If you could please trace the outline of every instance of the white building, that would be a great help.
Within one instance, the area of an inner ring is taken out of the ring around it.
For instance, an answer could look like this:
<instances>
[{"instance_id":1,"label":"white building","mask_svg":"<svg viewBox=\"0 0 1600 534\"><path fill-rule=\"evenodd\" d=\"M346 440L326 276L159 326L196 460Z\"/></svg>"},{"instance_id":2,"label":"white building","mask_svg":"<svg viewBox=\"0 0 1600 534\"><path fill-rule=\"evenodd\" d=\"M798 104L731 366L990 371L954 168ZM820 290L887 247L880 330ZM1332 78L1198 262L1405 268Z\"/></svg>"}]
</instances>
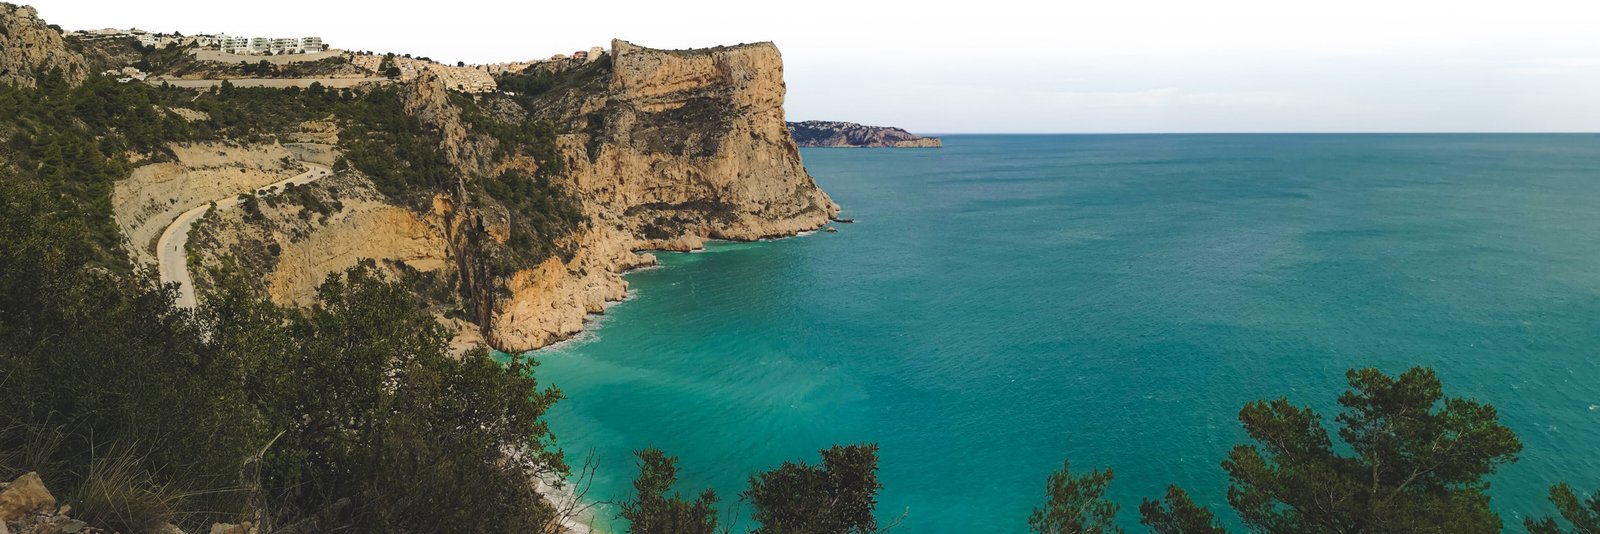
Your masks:
<instances>
[{"instance_id":1,"label":"white building","mask_svg":"<svg viewBox=\"0 0 1600 534\"><path fill-rule=\"evenodd\" d=\"M224 36L219 39L219 47L221 51L237 54L248 54L251 50L251 39L244 37Z\"/></svg>"},{"instance_id":2,"label":"white building","mask_svg":"<svg viewBox=\"0 0 1600 534\"><path fill-rule=\"evenodd\" d=\"M296 53L300 53L300 40L293 38L272 38L270 51L275 54Z\"/></svg>"},{"instance_id":3,"label":"white building","mask_svg":"<svg viewBox=\"0 0 1600 534\"><path fill-rule=\"evenodd\" d=\"M320 37L305 37L300 39L300 48L305 52L309 53L322 51L324 49L324 45Z\"/></svg>"}]
</instances>

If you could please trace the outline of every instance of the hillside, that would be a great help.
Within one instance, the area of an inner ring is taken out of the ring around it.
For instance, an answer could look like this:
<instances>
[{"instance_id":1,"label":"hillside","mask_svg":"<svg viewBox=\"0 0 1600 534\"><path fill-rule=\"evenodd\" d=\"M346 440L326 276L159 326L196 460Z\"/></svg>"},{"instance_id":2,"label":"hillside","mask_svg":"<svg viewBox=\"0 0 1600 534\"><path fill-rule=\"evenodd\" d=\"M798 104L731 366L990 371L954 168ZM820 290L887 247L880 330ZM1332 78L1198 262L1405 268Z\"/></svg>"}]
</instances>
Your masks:
<instances>
[{"instance_id":1,"label":"hillside","mask_svg":"<svg viewBox=\"0 0 1600 534\"><path fill-rule=\"evenodd\" d=\"M832 121L806 121L785 123L799 146L810 147L876 147L899 148L933 148L942 146L941 139L934 137L923 137L899 128L891 127L868 126L855 123Z\"/></svg>"},{"instance_id":2,"label":"hillside","mask_svg":"<svg viewBox=\"0 0 1600 534\"><path fill-rule=\"evenodd\" d=\"M0 220L0 415L0 480L41 481L72 505L0 516L0 525L36 533L55 525L126 532L204 531L215 523L229 532L417 531L584 532L562 481L573 472L542 417L561 392L538 384L529 362L494 360L485 345L516 353L577 333L585 317L627 294L621 272L655 262L648 249L692 250L708 239L753 240L820 228L838 209L808 176L783 122L782 58L771 43L679 51L655 50L617 41L597 59L536 62L500 75L495 84L515 90L462 92L432 68L398 79L351 78L339 88L303 78L289 84L261 83L263 76L343 75L347 63L269 67L219 63L180 47L141 47L124 40L72 41L24 7L0 5ZM181 76L200 90L168 84Z\"/></svg>"},{"instance_id":3,"label":"hillside","mask_svg":"<svg viewBox=\"0 0 1600 534\"><path fill-rule=\"evenodd\" d=\"M707 239L749 240L790 235L821 226L837 209L806 173L783 121L782 57L771 43L679 51L655 50L617 40L598 61L544 61L496 80L516 92L458 92L432 70L420 70L413 81L374 80L347 89L239 87L203 90L154 89L157 111L195 133L151 138L154 155L133 161L130 175L114 180L111 204L129 256L142 266L156 263L156 239L182 212L237 195L260 197L237 208L209 209L193 225L185 256L201 302L216 285L212 272L222 268L246 271L258 290L282 305L305 305L324 278L370 258L428 298L432 313L458 333L459 347L484 342L506 351L541 347L579 332L586 316L627 294L621 272L655 262L648 249L689 250ZM142 49L102 40L67 43L93 54L97 68L144 67L151 81L203 75L211 83L233 76L260 86L262 72L240 73L238 65L209 63L177 48ZM255 192L256 188L293 176L309 164L330 166L332 177L280 191ZM65 49L69 61L85 61Z\"/></svg>"}]
</instances>

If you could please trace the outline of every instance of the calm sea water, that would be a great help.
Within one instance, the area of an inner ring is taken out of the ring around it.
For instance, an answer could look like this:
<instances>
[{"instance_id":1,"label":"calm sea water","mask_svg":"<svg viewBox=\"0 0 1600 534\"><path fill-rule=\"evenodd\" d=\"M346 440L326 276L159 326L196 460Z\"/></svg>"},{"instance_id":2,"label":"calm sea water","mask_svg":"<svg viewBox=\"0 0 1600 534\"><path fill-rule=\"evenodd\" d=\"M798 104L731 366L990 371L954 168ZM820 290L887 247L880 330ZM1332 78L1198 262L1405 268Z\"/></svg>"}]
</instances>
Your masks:
<instances>
[{"instance_id":1,"label":"calm sea water","mask_svg":"<svg viewBox=\"0 0 1600 534\"><path fill-rule=\"evenodd\" d=\"M1592 491L1600 484L1600 135L1217 135L1213 136L950 136L939 150L805 150L808 170L856 222L827 233L774 242L714 245L704 253L663 255L663 268L631 274L635 298L612 308L585 338L539 353L539 376L568 394L550 416L561 443L575 459L592 448L601 464L590 498L622 498L635 471L630 451L652 445L679 456L683 492L713 486L731 509L749 474L839 443L875 442L881 446L882 520L906 514L903 532L1019 532L1043 497L1044 477L1068 457L1076 467L1111 466L1125 524L1136 526L1138 502L1177 482L1233 524L1220 460L1244 436L1234 416L1245 402L1283 395L1332 417L1347 368L1372 365L1393 373L1418 364L1436 368L1448 392L1494 404L1526 444L1522 458L1493 478L1493 501L1514 531L1525 512L1548 513L1544 491L1560 479Z\"/></svg>"}]
</instances>

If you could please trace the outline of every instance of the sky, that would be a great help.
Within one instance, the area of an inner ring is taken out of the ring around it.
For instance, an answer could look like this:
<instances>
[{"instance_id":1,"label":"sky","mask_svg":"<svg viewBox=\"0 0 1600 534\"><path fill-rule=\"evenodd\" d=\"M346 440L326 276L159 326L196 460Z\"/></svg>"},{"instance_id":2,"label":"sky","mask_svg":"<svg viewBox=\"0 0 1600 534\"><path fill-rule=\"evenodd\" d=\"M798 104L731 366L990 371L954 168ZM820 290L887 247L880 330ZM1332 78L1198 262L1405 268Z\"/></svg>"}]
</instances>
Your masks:
<instances>
[{"instance_id":1,"label":"sky","mask_svg":"<svg viewBox=\"0 0 1600 534\"><path fill-rule=\"evenodd\" d=\"M19 0L37 7L42 17L69 30L106 27L255 36L321 36L334 48L415 54L449 62L487 63L547 57L624 39L655 48L686 48L773 40L784 55L789 120L823 119L898 126L920 133L1346 132L1522 131L1600 131L1600 3L1593 0L1283 0L921 1L819 0L779 3L723 0L688 2L639 0L494 2L484 0L356 2L285 0L234 2L211 0Z\"/></svg>"}]
</instances>

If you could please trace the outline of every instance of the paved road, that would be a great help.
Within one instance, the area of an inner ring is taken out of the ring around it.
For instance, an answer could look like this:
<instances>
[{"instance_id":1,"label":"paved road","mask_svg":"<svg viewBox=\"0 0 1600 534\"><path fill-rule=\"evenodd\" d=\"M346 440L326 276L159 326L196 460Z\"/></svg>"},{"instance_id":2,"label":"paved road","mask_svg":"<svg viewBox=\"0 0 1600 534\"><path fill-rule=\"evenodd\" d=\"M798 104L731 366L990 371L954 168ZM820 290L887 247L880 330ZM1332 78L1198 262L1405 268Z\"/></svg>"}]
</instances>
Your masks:
<instances>
[{"instance_id":1,"label":"paved road","mask_svg":"<svg viewBox=\"0 0 1600 534\"><path fill-rule=\"evenodd\" d=\"M157 255L160 279L163 284L176 283L180 286L176 305L185 308L193 308L197 306L192 279L187 266L186 244L193 224L211 208L210 203L193 208L183 213L169 225L159 238L157 245ZM256 189L257 194L273 188L281 189L289 185L303 185L331 175L331 169L313 164L305 164L310 170L293 177ZM216 209L230 209L239 203L238 195L215 200Z\"/></svg>"}]
</instances>

